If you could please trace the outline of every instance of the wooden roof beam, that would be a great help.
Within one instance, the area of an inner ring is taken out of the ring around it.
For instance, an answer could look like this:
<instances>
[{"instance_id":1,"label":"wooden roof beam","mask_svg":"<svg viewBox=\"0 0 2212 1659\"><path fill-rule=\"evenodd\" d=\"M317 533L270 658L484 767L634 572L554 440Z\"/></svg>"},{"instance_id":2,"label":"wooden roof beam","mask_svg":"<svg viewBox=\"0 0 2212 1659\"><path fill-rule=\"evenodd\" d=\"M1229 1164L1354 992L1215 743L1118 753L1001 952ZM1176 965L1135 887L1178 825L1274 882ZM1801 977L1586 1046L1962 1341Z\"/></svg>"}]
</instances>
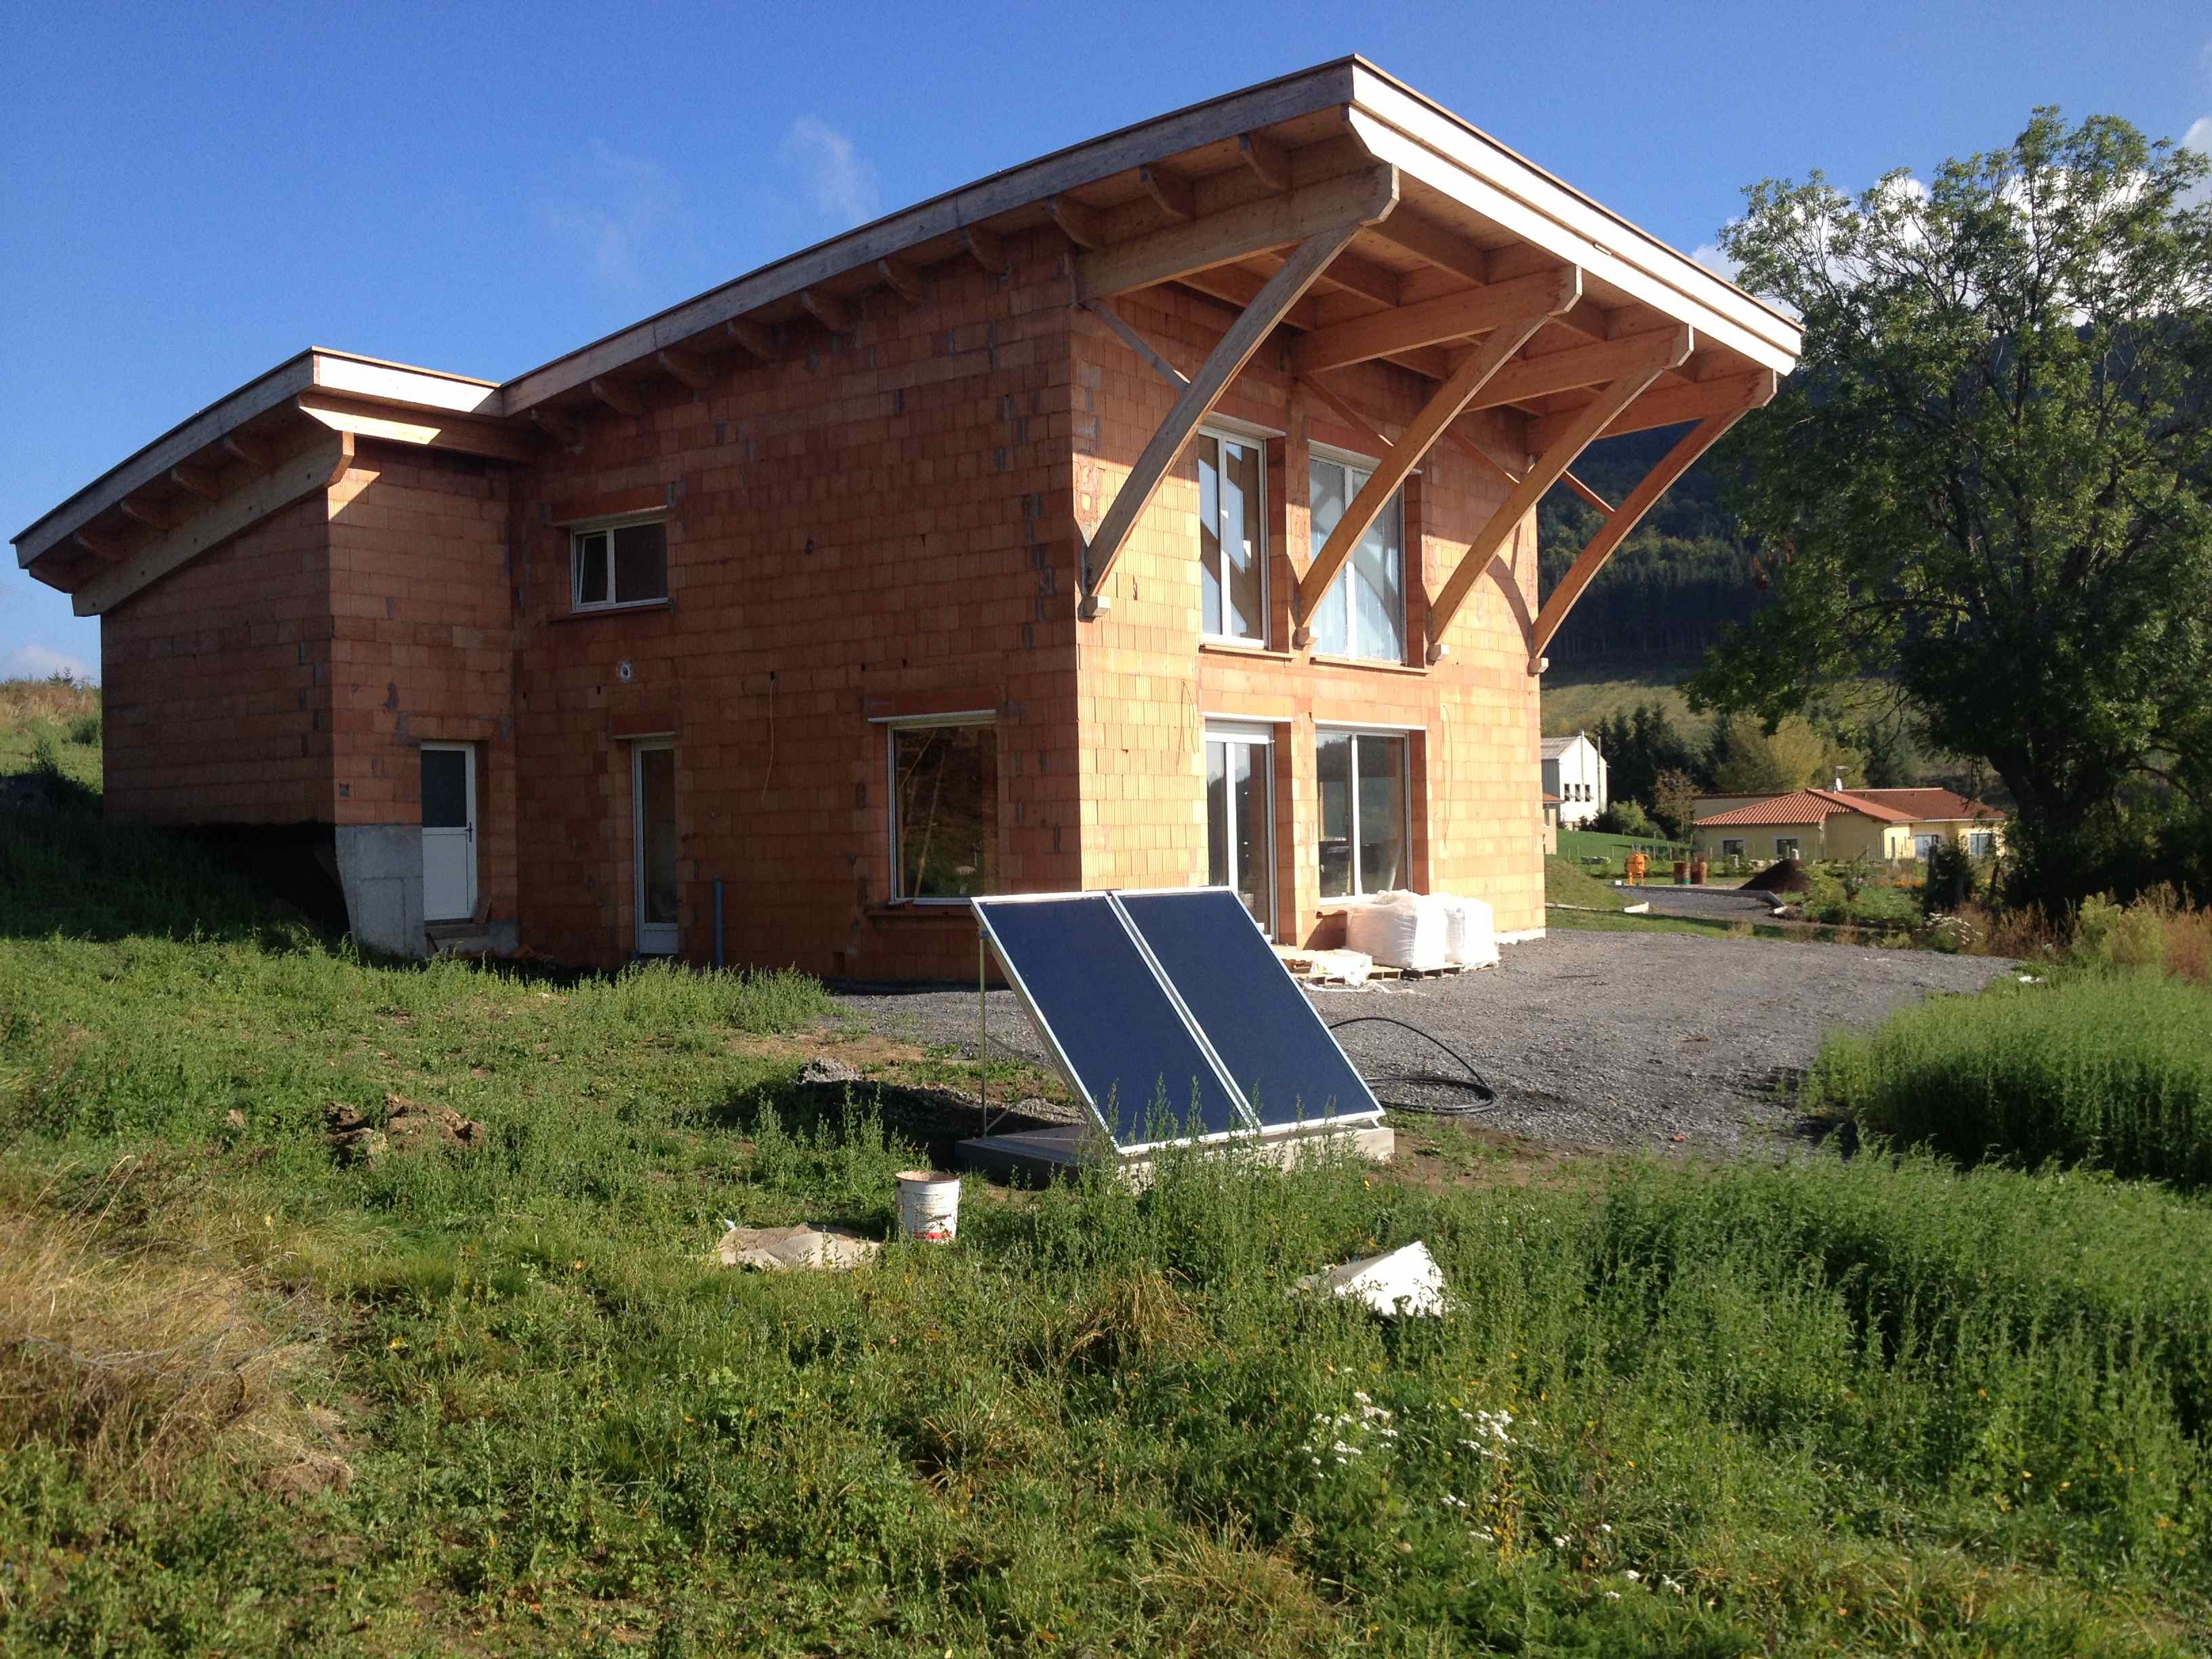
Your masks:
<instances>
[{"instance_id":1,"label":"wooden roof beam","mask_svg":"<svg viewBox=\"0 0 2212 1659\"><path fill-rule=\"evenodd\" d=\"M672 347L658 349L654 359L661 369L695 392L705 392L712 386L714 378L713 368L704 360L690 351Z\"/></svg>"},{"instance_id":2,"label":"wooden roof beam","mask_svg":"<svg viewBox=\"0 0 2212 1659\"><path fill-rule=\"evenodd\" d=\"M1616 385L1655 354L1668 359L1658 372L1664 374L1678 366L1688 355L1688 348L1674 356L1675 344L1695 337L1686 325L1674 325L1603 343L1593 343L1521 359L1505 368L1484 390L1473 409L1523 403L1541 397L1592 386Z\"/></svg>"},{"instance_id":3,"label":"wooden roof beam","mask_svg":"<svg viewBox=\"0 0 2212 1659\"><path fill-rule=\"evenodd\" d=\"M964 247L987 275L994 277L1002 277L1011 271L1012 261L1002 238L982 225L972 224L962 228L962 237Z\"/></svg>"},{"instance_id":4,"label":"wooden roof beam","mask_svg":"<svg viewBox=\"0 0 2212 1659\"><path fill-rule=\"evenodd\" d=\"M769 326L749 319L735 318L723 323L723 331L728 339L762 362L774 364L781 359L780 344L775 331Z\"/></svg>"},{"instance_id":5,"label":"wooden roof beam","mask_svg":"<svg viewBox=\"0 0 2212 1659\"><path fill-rule=\"evenodd\" d=\"M295 408L325 427L356 436L521 462L536 459L542 451L528 432L496 422L402 407L334 392L307 391L295 398Z\"/></svg>"},{"instance_id":6,"label":"wooden roof beam","mask_svg":"<svg viewBox=\"0 0 2212 1659\"><path fill-rule=\"evenodd\" d=\"M1689 385L1659 386L1649 390L1615 417L1601 435L1608 437L1698 420L1733 408L1761 406L1773 397L1779 379L1772 370L1760 368L1747 373ZM1530 447L1541 449L1581 412L1578 408L1540 416L1530 421Z\"/></svg>"},{"instance_id":7,"label":"wooden roof beam","mask_svg":"<svg viewBox=\"0 0 2212 1659\"><path fill-rule=\"evenodd\" d=\"M1179 392L1187 388L1189 380L1139 331L1113 310L1109 301L1087 302L1078 307L1097 319Z\"/></svg>"},{"instance_id":8,"label":"wooden roof beam","mask_svg":"<svg viewBox=\"0 0 2212 1659\"><path fill-rule=\"evenodd\" d=\"M264 473L273 469L276 463L272 448L264 439L241 432L234 432L224 436L222 444L226 452L256 473Z\"/></svg>"},{"instance_id":9,"label":"wooden roof beam","mask_svg":"<svg viewBox=\"0 0 2212 1659\"><path fill-rule=\"evenodd\" d=\"M833 334L849 334L858 327L858 309L848 301L817 288L810 288L800 291L799 299L802 307L824 328Z\"/></svg>"},{"instance_id":10,"label":"wooden roof beam","mask_svg":"<svg viewBox=\"0 0 2212 1659\"><path fill-rule=\"evenodd\" d=\"M125 556L125 549L120 542L81 527L71 533L70 539L73 544L106 563L112 564L120 562Z\"/></svg>"},{"instance_id":11,"label":"wooden roof beam","mask_svg":"<svg viewBox=\"0 0 2212 1659\"><path fill-rule=\"evenodd\" d=\"M876 261L876 270L885 283L900 300L909 305L918 306L927 302L930 291L929 283L920 269L909 261L887 256Z\"/></svg>"},{"instance_id":12,"label":"wooden roof beam","mask_svg":"<svg viewBox=\"0 0 2212 1659\"><path fill-rule=\"evenodd\" d=\"M1492 282L1492 258L1481 246L1416 213L1401 213L1376 228L1377 236L1435 266L1479 285Z\"/></svg>"},{"instance_id":13,"label":"wooden roof beam","mask_svg":"<svg viewBox=\"0 0 2212 1659\"><path fill-rule=\"evenodd\" d=\"M1522 294L1520 315L1498 320L1489 339L1462 363L1425 405L1346 507L1300 580L1293 605L1300 631L1293 644L1310 639L1310 620L1356 546L1402 483L1457 416L1557 310L1565 308L1579 294L1579 273L1571 271L1546 287Z\"/></svg>"},{"instance_id":14,"label":"wooden roof beam","mask_svg":"<svg viewBox=\"0 0 2212 1659\"><path fill-rule=\"evenodd\" d=\"M178 527L179 520L175 514L136 495L130 495L123 497L117 504L118 510L127 517L158 532L172 532Z\"/></svg>"},{"instance_id":15,"label":"wooden roof beam","mask_svg":"<svg viewBox=\"0 0 2212 1659\"><path fill-rule=\"evenodd\" d=\"M642 415L642 401L635 387L631 384L608 377L595 377L587 384L590 393L611 409L627 416L636 417Z\"/></svg>"},{"instance_id":16,"label":"wooden roof beam","mask_svg":"<svg viewBox=\"0 0 2212 1659\"><path fill-rule=\"evenodd\" d=\"M1397 307L1402 299L1401 282L1396 272L1349 251L1339 256L1323 275L1323 282L1389 307Z\"/></svg>"},{"instance_id":17,"label":"wooden roof beam","mask_svg":"<svg viewBox=\"0 0 2212 1659\"><path fill-rule=\"evenodd\" d=\"M1240 159L1257 179L1272 191L1288 191L1294 185L1289 150L1280 143L1260 132L1247 132L1238 136Z\"/></svg>"},{"instance_id":18,"label":"wooden roof beam","mask_svg":"<svg viewBox=\"0 0 2212 1659\"><path fill-rule=\"evenodd\" d=\"M1078 299L1100 299L1173 280L1262 252L1297 244L1346 223L1370 224L1387 216L1397 203L1397 177L1394 168L1365 168L1240 205L1082 253L1076 260Z\"/></svg>"},{"instance_id":19,"label":"wooden roof beam","mask_svg":"<svg viewBox=\"0 0 2212 1659\"><path fill-rule=\"evenodd\" d=\"M1452 574L1430 605L1427 659L1433 664L1443 655L1444 636L1459 608L1516 529L1604 426L1658 376L1686 359L1694 345L1693 331L1685 325L1632 341L1638 354L1620 362L1618 375L1543 452L1492 514L1459 560ZM1529 657L1532 670L1540 653L1531 638Z\"/></svg>"},{"instance_id":20,"label":"wooden roof beam","mask_svg":"<svg viewBox=\"0 0 2212 1659\"><path fill-rule=\"evenodd\" d=\"M1175 219L1188 222L1198 216L1194 185L1188 177L1154 163L1139 167L1139 181L1146 191L1162 210Z\"/></svg>"},{"instance_id":21,"label":"wooden roof beam","mask_svg":"<svg viewBox=\"0 0 2212 1659\"><path fill-rule=\"evenodd\" d=\"M1292 349L1292 372L1300 376L1486 331L1530 314L1530 307L1540 307L1536 314L1547 319L1574 304L1581 298L1581 271L1564 266L1557 270L1375 313L1317 331L1297 342Z\"/></svg>"},{"instance_id":22,"label":"wooden roof beam","mask_svg":"<svg viewBox=\"0 0 2212 1659\"><path fill-rule=\"evenodd\" d=\"M191 463L180 462L170 469L167 476L172 483L204 501L220 501L226 493L216 474L205 468Z\"/></svg>"},{"instance_id":23,"label":"wooden roof beam","mask_svg":"<svg viewBox=\"0 0 2212 1659\"><path fill-rule=\"evenodd\" d=\"M1355 219L1332 225L1306 238L1221 337L1146 446L1094 533L1085 538L1079 617L1094 621L1106 608L1103 586L1133 526L1194 434L1252 356L1330 261L1358 235L1361 222Z\"/></svg>"},{"instance_id":24,"label":"wooden roof beam","mask_svg":"<svg viewBox=\"0 0 2212 1659\"><path fill-rule=\"evenodd\" d=\"M1052 220L1079 251L1103 246L1107 239L1100 210L1062 194L1051 197L1047 206Z\"/></svg>"}]
</instances>

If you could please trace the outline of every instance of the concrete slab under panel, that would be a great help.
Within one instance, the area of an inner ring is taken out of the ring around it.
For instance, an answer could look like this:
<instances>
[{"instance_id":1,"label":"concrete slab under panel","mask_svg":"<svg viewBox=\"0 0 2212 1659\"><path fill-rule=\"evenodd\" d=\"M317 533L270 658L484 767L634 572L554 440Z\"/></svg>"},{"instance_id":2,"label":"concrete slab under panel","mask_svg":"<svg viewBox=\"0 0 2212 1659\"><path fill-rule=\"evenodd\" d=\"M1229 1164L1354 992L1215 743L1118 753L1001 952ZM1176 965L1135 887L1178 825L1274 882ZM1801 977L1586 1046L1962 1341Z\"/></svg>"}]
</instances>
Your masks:
<instances>
[{"instance_id":1,"label":"concrete slab under panel","mask_svg":"<svg viewBox=\"0 0 2212 1659\"><path fill-rule=\"evenodd\" d=\"M1118 1170L1124 1180L1139 1191L1149 1185L1152 1176L1154 1152L1115 1153L1091 1126L1066 1126L972 1138L955 1146L955 1162L963 1170L1006 1178L1021 1186L1039 1186L1054 1179L1074 1177L1094 1156ZM1376 1163L1387 1162L1395 1153L1395 1132L1384 1124L1364 1123L1354 1125L1312 1125L1209 1145L1205 1151L1243 1152L1281 1168L1292 1168L1322 1147L1339 1153L1347 1148L1354 1156Z\"/></svg>"}]
</instances>

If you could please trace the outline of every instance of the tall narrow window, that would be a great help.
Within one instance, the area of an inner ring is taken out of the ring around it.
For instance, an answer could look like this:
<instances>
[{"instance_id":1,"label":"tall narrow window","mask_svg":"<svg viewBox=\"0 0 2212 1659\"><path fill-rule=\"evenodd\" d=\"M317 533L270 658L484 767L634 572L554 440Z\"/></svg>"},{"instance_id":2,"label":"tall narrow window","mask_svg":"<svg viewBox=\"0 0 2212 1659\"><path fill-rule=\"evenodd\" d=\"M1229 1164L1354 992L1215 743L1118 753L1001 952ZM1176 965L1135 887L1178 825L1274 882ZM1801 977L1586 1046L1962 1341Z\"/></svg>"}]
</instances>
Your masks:
<instances>
[{"instance_id":1,"label":"tall narrow window","mask_svg":"<svg viewBox=\"0 0 2212 1659\"><path fill-rule=\"evenodd\" d=\"M572 529L572 603L576 611L602 609L660 601L668 598L665 521L657 519Z\"/></svg>"},{"instance_id":2,"label":"tall narrow window","mask_svg":"<svg viewBox=\"0 0 2212 1659\"><path fill-rule=\"evenodd\" d=\"M1200 432L1194 444L1199 465L1200 526L1203 630L1208 636L1263 643L1266 633L1263 451L1256 441L1209 430Z\"/></svg>"},{"instance_id":3,"label":"tall narrow window","mask_svg":"<svg viewBox=\"0 0 2212 1659\"><path fill-rule=\"evenodd\" d=\"M644 955L672 955L678 950L680 894L679 840L676 806L676 771L673 748L665 743L640 743L634 747L635 933L636 951Z\"/></svg>"},{"instance_id":4,"label":"tall narrow window","mask_svg":"<svg viewBox=\"0 0 2212 1659\"><path fill-rule=\"evenodd\" d=\"M1395 661L1404 660L1406 636L1402 508L1402 492L1395 494L1355 547L1344 568L1319 604L1311 620L1315 648L1323 653ZM1310 501L1312 553L1318 554L1372 471L1315 453L1310 459Z\"/></svg>"},{"instance_id":5,"label":"tall narrow window","mask_svg":"<svg viewBox=\"0 0 2212 1659\"><path fill-rule=\"evenodd\" d=\"M1235 890L1262 931L1272 935L1273 898L1273 805L1272 733L1267 726L1208 726L1206 736L1207 783L1208 884Z\"/></svg>"},{"instance_id":6,"label":"tall narrow window","mask_svg":"<svg viewBox=\"0 0 2212 1659\"><path fill-rule=\"evenodd\" d=\"M1325 731L1319 734L1316 770L1321 806L1320 891L1323 897L1359 896L1407 886L1410 879L1410 795L1407 738L1400 734Z\"/></svg>"},{"instance_id":7,"label":"tall narrow window","mask_svg":"<svg viewBox=\"0 0 2212 1659\"><path fill-rule=\"evenodd\" d=\"M998 757L994 725L973 720L893 726L890 731L896 897L916 901L949 901L994 891L997 837Z\"/></svg>"}]
</instances>

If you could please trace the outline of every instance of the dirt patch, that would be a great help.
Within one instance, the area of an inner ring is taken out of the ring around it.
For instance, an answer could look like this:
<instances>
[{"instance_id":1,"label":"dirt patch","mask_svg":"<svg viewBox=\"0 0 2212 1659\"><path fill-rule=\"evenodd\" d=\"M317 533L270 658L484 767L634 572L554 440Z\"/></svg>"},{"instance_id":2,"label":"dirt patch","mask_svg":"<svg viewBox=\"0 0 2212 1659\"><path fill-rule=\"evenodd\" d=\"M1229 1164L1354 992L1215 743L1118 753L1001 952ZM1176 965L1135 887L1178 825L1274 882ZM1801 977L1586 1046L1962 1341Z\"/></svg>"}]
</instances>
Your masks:
<instances>
[{"instance_id":1,"label":"dirt patch","mask_svg":"<svg viewBox=\"0 0 2212 1659\"><path fill-rule=\"evenodd\" d=\"M483 1125L442 1105L418 1103L393 1093L385 1097L385 1119L380 1129L360 1109L338 1101L327 1102L324 1109L325 1139L343 1163L368 1164L392 1152L410 1152L431 1145L449 1145L470 1151L483 1146L488 1137Z\"/></svg>"}]
</instances>

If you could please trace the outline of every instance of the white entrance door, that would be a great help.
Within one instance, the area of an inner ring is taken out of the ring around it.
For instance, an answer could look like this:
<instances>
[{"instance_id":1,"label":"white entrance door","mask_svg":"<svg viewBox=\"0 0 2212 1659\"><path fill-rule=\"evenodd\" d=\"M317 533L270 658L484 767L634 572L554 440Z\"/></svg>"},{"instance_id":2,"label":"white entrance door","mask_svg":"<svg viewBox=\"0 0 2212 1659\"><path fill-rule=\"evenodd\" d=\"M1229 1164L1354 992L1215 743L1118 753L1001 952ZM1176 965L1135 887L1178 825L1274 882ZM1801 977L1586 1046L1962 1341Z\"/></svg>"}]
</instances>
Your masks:
<instances>
[{"instance_id":1,"label":"white entrance door","mask_svg":"<svg viewBox=\"0 0 2212 1659\"><path fill-rule=\"evenodd\" d=\"M633 747L634 811L635 948L641 955L672 955L677 951L679 890L678 831L675 808L675 771L673 747L666 743L639 743Z\"/></svg>"},{"instance_id":2,"label":"white entrance door","mask_svg":"<svg viewBox=\"0 0 2212 1659\"><path fill-rule=\"evenodd\" d=\"M477 864L474 845L477 791L474 750L470 744L424 744L421 751L422 836L423 866L423 917L427 922L472 916L477 897Z\"/></svg>"},{"instance_id":3,"label":"white entrance door","mask_svg":"<svg viewBox=\"0 0 2212 1659\"><path fill-rule=\"evenodd\" d=\"M1244 726L1216 723L1206 727L1207 798L1208 884L1235 890L1264 933L1273 937L1274 892L1274 815L1272 728L1264 725Z\"/></svg>"}]
</instances>

